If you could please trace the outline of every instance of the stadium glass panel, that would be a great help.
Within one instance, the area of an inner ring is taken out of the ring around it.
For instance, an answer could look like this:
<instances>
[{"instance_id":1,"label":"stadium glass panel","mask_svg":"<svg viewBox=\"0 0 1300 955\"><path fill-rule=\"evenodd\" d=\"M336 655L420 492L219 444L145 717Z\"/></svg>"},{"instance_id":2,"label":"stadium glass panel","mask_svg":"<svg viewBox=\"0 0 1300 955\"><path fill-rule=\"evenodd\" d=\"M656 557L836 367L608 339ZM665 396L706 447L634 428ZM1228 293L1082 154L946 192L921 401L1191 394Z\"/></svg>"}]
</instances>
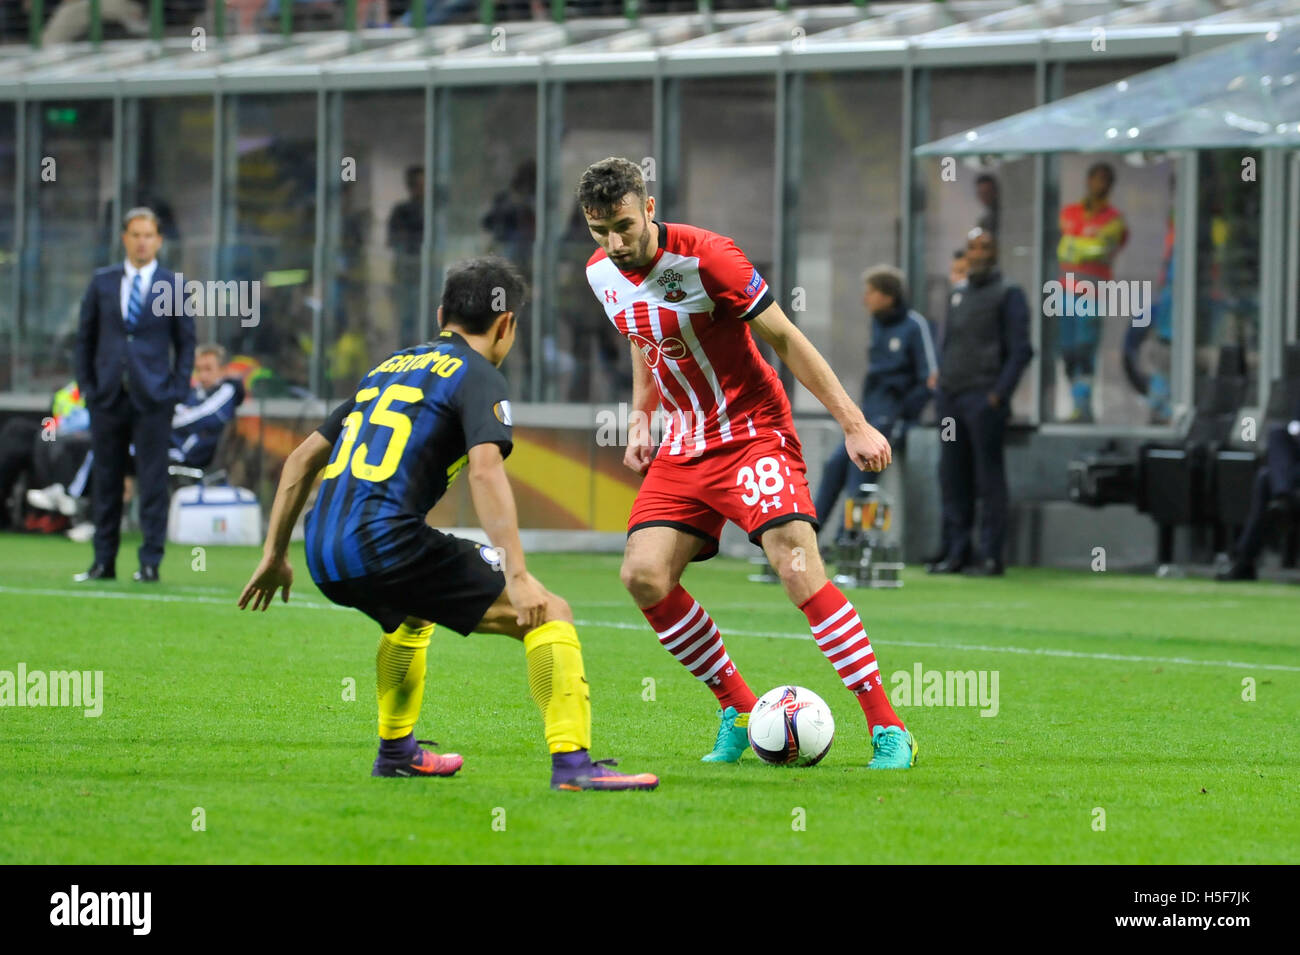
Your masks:
<instances>
[{"instance_id":1,"label":"stadium glass panel","mask_svg":"<svg viewBox=\"0 0 1300 955\"><path fill-rule=\"evenodd\" d=\"M1030 325L1039 320L1041 297L1035 288L1033 245L1035 241L1034 203L1039 185L1032 159L993 160L991 165L982 165L973 158L934 157L921 160L918 173L923 189L924 289L912 291L924 313L942 329L947 313L951 288L950 271L954 251L965 246L967 234L978 225L989 228L998 236L999 264L1006 282L1021 286L1028 302ZM1035 72L1029 65L932 70L929 77L928 124L918 131L922 143L958 133L1035 106ZM1024 420L1033 416L1032 363L1012 397L1012 417Z\"/></svg>"},{"instance_id":2,"label":"stadium glass panel","mask_svg":"<svg viewBox=\"0 0 1300 955\"><path fill-rule=\"evenodd\" d=\"M260 318L255 324L226 320L219 325L217 338L234 355L245 355L260 366L253 393L267 397L304 396L309 395L316 344L313 340L315 312L319 307L313 287L315 242L317 137L317 96L310 93L230 96L225 105L225 153L222 162L224 214L217 280L259 284Z\"/></svg>"},{"instance_id":3,"label":"stadium glass panel","mask_svg":"<svg viewBox=\"0 0 1300 955\"><path fill-rule=\"evenodd\" d=\"M862 271L875 264L901 265L902 79L898 72L814 73L804 78L799 134L798 204L793 213L796 249L793 285L789 314L818 350L826 357L854 400L858 400L865 375L871 327L863 302ZM822 406L800 385L794 390L795 411L820 412Z\"/></svg>"},{"instance_id":4,"label":"stadium glass panel","mask_svg":"<svg viewBox=\"0 0 1300 955\"><path fill-rule=\"evenodd\" d=\"M442 92L435 138L434 251L431 310L436 313L446 267L469 257L490 253L501 255L516 264L533 287L536 210L537 94L535 85L513 85L490 87L455 87ZM513 351L504 369L512 399L519 400L527 396L536 337L531 323L539 319L535 287L519 318L521 323Z\"/></svg>"},{"instance_id":5,"label":"stadium glass panel","mask_svg":"<svg viewBox=\"0 0 1300 955\"><path fill-rule=\"evenodd\" d=\"M15 225L16 219L16 169L17 111L13 103L0 101L0 393L13 391L16 356L14 341L17 329L14 311L14 278L17 270Z\"/></svg>"},{"instance_id":6,"label":"stadium glass panel","mask_svg":"<svg viewBox=\"0 0 1300 955\"><path fill-rule=\"evenodd\" d=\"M770 274L775 255L772 211L775 183L775 80L770 76L736 78L693 78L681 80L680 105L679 190L682 221L731 236L765 276Z\"/></svg>"},{"instance_id":7,"label":"stadium glass panel","mask_svg":"<svg viewBox=\"0 0 1300 955\"><path fill-rule=\"evenodd\" d=\"M1057 172L1058 201L1044 216L1046 281L1060 281L1063 271L1057 258L1061 209L1084 198L1088 170L1098 163L1107 163L1116 174L1108 203L1122 215L1129 238L1111 260L1114 279L1131 303L1125 313L1097 319L1090 420L1107 426L1137 426L1166 423L1169 413L1168 386L1176 325L1165 312L1169 304L1158 304L1172 274L1169 257L1174 254L1172 235L1176 161L1165 155L1066 152L1050 157ZM1070 318L1043 316L1041 352L1043 422L1068 422L1075 416L1076 405L1060 350L1060 325ZM1063 68L1062 98L1114 83L1162 64L1163 60L1109 60L1097 63L1066 63Z\"/></svg>"},{"instance_id":8,"label":"stadium glass panel","mask_svg":"<svg viewBox=\"0 0 1300 955\"><path fill-rule=\"evenodd\" d=\"M1262 156L1259 150L1224 149L1199 151L1199 172L1195 328L1195 400L1203 400L1213 377L1244 378L1243 398L1248 405L1258 393L1260 323L1259 308L1261 197L1260 181Z\"/></svg>"},{"instance_id":9,"label":"stadium glass panel","mask_svg":"<svg viewBox=\"0 0 1300 955\"><path fill-rule=\"evenodd\" d=\"M33 101L27 111L28 130L25 191L26 204L23 312L19 322L18 351L14 388L36 393L52 392L72 378L80 302L95 269L125 258L120 241L120 223L114 222L113 104L108 100L64 101Z\"/></svg>"},{"instance_id":10,"label":"stadium glass panel","mask_svg":"<svg viewBox=\"0 0 1300 955\"><path fill-rule=\"evenodd\" d=\"M776 130L775 79L769 76L756 77L694 78L680 80L680 130L676 194L679 198L679 220L732 237L764 278L774 282L775 240L773 210L776 168ZM789 301L789 289L771 289L777 302ZM771 348L759 340L760 351L772 361Z\"/></svg>"},{"instance_id":11,"label":"stadium glass panel","mask_svg":"<svg viewBox=\"0 0 1300 955\"><path fill-rule=\"evenodd\" d=\"M186 281L208 279L212 264L214 236L212 188L213 164L214 105L211 96L144 98L124 102L124 136L123 209L138 206L151 207L159 217L163 243L159 253L160 262L173 271L184 275ZM200 341L217 340L220 325L239 319L204 315L196 318L196 335Z\"/></svg>"},{"instance_id":12,"label":"stadium glass panel","mask_svg":"<svg viewBox=\"0 0 1300 955\"><path fill-rule=\"evenodd\" d=\"M546 245L547 254L555 257L547 265L555 307L548 309L543 341L548 372L543 385L543 398L554 401L597 402L630 400L632 384L630 353L625 340L614 329L586 281L585 264L597 248L574 196L578 181L588 164L610 156L624 157L642 166L648 194L663 202L659 194L662 177L653 153L651 82L571 83L563 88L556 132L558 153L552 160L557 175L550 203L551 239ZM659 207L655 218L669 222L667 213Z\"/></svg>"},{"instance_id":13,"label":"stadium glass panel","mask_svg":"<svg viewBox=\"0 0 1300 955\"><path fill-rule=\"evenodd\" d=\"M418 89L341 94L341 109L330 113L341 118L340 154L331 158L326 209L326 282L324 344L326 363L325 388L332 399L348 394L377 360L393 351L413 345L435 331L436 318L431 317L423 337L419 311L421 262L424 219L424 186L425 92Z\"/></svg>"}]
</instances>

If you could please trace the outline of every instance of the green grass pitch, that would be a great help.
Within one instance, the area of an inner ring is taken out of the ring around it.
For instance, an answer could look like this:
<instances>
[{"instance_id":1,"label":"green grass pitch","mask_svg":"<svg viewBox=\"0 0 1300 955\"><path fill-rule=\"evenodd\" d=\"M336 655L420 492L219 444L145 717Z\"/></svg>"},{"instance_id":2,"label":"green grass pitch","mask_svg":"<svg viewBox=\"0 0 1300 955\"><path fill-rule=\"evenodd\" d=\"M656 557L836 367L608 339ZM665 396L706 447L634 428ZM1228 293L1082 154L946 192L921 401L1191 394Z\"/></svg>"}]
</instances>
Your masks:
<instances>
[{"instance_id":1,"label":"green grass pitch","mask_svg":"<svg viewBox=\"0 0 1300 955\"><path fill-rule=\"evenodd\" d=\"M187 547L170 544L157 587L131 582L136 540L124 541L118 582L76 586L70 576L90 563L90 548L59 539L0 536L0 671L103 670L103 714L91 719L75 708L0 707L0 863L485 863L510 862L1121 863L1255 863L1300 861L1300 652L1296 589L1280 585L1229 585L1101 573L1013 570L1001 580L933 578L909 569L902 591L851 591L893 692L898 671L997 671L998 711L986 718L978 706L908 706L899 710L920 741L920 763L911 772L868 772L869 744L860 712L807 635L806 623L776 586L748 583L743 562L720 560L690 567L684 583L713 613L740 668L757 694L785 682L808 686L829 701L837 719L836 741L824 763L811 769L770 768L748 753L738 766L700 764L717 728L712 696L662 650L619 585L616 556L533 555L529 569L575 607L593 696L595 757L621 757L623 770L658 772L662 786L654 793L551 793L540 719L527 694L523 649L508 638L435 633L419 734L465 755L465 768L453 779L371 779L374 745L373 660L379 629L359 613L331 608L310 581L299 547L291 554L298 580L291 602L257 615L236 610L235 599L256 561L256 549L209 547L200 571Z\"/></svg>"}]
</instances>

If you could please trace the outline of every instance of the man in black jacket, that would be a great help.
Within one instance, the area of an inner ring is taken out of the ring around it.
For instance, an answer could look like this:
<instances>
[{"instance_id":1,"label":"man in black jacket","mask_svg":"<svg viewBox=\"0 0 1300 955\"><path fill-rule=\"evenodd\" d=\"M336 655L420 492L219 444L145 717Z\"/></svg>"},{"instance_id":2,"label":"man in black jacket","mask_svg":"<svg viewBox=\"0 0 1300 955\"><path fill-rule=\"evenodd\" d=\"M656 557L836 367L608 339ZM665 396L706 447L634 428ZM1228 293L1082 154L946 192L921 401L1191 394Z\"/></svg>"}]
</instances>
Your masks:
<instances>
[{"instance_id":1,"label":"man in black jacket","mask_svg":"<svg viewBox=\"0 0 1300 955\"><path fill-rule=\"evenodd\" d=\"M124 215L122 239L127 255L125 262L96 271L81 303L75 371L90 414L92 465L92 510L95 527L94 560L88 571L75 577L78 581L114 578L120 531L123 487L131 443L135 448L135 465L143 537L135 580L156 582L165 542L168 505L167 466L173 407L187 397L195 350L195 326L174 292L174 274L157 263L156 255L161 243L157 217L151 210L138 206Z\"/></svg>"},{"instance_id":2,"label":"man in black jacket","mask_svg":"<svg viewBox=\"0 0 1300 955\"><path fill-rule=\"evenodd\" d=\"M940 475L946 555L928 568L933 573L966 572L979 575L1002 575L1008 493L1003 454L1003 444L1011 397L1033 353L1029 338L1027 300L1019 287L1005 283L997 265L997 241L992 232L977 228L970 233L967 244L968 275L966 284L953 290L944 334L936 407L940 430ZM974 555L971 540L976 499L982 504L979 556Z\"/></svg>"}]
</instances>

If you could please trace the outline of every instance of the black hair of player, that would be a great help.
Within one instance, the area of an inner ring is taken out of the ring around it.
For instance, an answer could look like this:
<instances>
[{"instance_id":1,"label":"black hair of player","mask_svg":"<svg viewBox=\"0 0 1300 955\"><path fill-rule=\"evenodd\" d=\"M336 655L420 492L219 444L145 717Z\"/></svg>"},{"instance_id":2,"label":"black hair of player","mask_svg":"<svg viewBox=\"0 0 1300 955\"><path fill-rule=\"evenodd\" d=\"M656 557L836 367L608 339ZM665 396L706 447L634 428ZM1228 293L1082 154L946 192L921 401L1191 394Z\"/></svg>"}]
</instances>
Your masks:
<instances>
[{"instance_id":1,"label":"black hair of player","mask_svg":"<svg viewBox=\"0 0 1300 955\"><path fill-rule=\"evenodd\" d=\"M625 158L607 157L589 166L581 176L577 189L577 199L582 210L594 218L603 219L612 215L613 211L628 194L633 194L644 203L647 193L641 167Z\"/></svg>"},{"instance_id":2,"label":"black hair of player","mask_svg":"<svg viewBox=\"0 0 1300 955\"><path fill-rule=\"evenodd\" d=\"M475 336L487 332L496 318L504 312L513 312L517 316L527 297L527 282L517 267L501 256L482 256L459 263L449 270L445 280L441 302L444 325L453 325Z\"/></svg>"}]
</instances>

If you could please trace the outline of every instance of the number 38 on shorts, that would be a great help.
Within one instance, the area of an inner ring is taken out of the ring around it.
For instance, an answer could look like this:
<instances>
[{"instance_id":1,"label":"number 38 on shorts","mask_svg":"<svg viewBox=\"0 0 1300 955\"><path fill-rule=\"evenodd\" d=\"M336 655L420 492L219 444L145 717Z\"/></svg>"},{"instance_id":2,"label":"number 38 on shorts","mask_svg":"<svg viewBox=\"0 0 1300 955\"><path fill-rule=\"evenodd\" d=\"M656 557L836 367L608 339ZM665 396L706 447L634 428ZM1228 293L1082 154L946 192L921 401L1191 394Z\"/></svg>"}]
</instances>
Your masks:
<instances>
[{"instance_id":1,"label":"number 38 on shorts","mask_svg":"<svg viewBox=\"0 0 1300 955\"><path fill-rule=\"evenodd\" d=\"M800 447L792 431L771 431L746 441L738 441L696 458L659 453L647 474L628 518L629 533L644 526L667 525L692 532L709 542L695 559L706 559L716 553L717 543L727 520L739 526L755 544L767 528L792 520L816 521Z\"/></svg>"},{"instance_id":2,"label":"number 38 on shorts","mask_svg":"<svg viewBox=\"0 0 1300 955\"><path fill-rule=\"evenodd\" d=\"M742 496L742 502L748 506L756 505L761 498L776 496L786 487L785 480L782 474L782 467L788 474L790 468L773 456L764 456L757 459L753 466L745 465L737 471L735 483L744 487L745 492Z\"/></svg>"},{"instance_id":3,"label":"number 38 on shorts","mask_svg":"<svg viewBox=\"0 0 1300 955\"><path fill-rule=\"evenodd\" d=\"M746 530L751 530L778 516L799 513L813 517L803 463L799 458L779 453L759 455L736 469L733 481L733 492L739 494L740 503L749 511Z\"/></svg>"}]
</instances>

